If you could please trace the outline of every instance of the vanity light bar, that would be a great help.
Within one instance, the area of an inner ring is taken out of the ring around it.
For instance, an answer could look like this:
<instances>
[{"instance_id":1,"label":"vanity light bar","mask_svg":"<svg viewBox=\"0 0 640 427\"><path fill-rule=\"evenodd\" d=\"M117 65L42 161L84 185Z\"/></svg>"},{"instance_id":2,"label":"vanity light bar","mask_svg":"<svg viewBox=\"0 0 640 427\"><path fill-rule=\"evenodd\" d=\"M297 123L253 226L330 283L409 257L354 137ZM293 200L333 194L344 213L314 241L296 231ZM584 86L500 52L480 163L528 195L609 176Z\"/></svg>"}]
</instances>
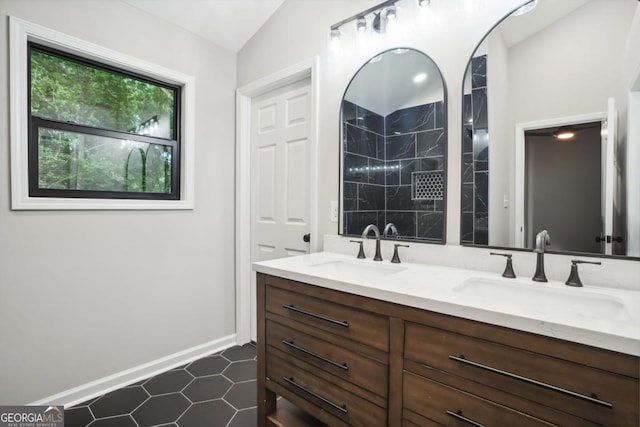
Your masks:
<instances>
[{"instance_id":1,"label":"vanity light bar","mask_svg":"<svg viewBox=\"0 0 640 427\"><path fill-rule=\"evenodd\" d=\"M334 24L330 28L333 39L334 34L339 34L339 32L336 33L335 30L339 30L340 27L345 24L363 18L372 13L378 12L390 6L393 6L398 0L387 0L368 9L364 11L350 17L342 20Z\"/></svg>"}]
</instances>

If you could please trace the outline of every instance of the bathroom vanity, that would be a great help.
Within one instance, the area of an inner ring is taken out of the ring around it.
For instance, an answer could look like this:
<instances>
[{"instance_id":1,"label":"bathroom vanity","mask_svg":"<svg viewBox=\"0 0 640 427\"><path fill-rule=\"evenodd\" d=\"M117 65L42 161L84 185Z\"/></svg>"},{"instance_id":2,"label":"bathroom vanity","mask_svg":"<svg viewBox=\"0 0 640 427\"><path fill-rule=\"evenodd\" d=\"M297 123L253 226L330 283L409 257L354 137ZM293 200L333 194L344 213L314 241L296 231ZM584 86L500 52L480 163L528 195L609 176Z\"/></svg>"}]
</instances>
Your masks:
<instances>
[{"instance_id":1,"label":"bathroom vanity","mask_svg":"<svg viewBox=\"0 0 640 427\"><path fill-rule=\"evenodd\" d=\"M560 283L536 284L527 279L504 280L497 274L455 268L358 260L339 254L321 253L254 264L258 275L258 425L295 425L298 418L277 399L278 395L321 422L332 426L527 425L624 426L638 425L640 332L637 327L640 303L639 292L600 288L570 289Z\"/></svg>"}]
</instances>

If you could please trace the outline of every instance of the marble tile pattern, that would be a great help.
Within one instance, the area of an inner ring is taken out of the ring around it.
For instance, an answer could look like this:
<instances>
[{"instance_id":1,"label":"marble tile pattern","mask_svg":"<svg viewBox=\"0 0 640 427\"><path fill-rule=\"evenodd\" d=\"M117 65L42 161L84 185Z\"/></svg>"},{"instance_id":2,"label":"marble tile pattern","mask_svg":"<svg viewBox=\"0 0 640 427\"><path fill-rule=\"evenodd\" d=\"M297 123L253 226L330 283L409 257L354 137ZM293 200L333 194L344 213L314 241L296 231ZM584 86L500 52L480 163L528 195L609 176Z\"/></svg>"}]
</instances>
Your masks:
<instances>
[{"instance_id":1,"label":"marble tile pattern","mask_svg":"<svg viewBox=\"0 0 640 427\"><path fill-rule=\"evenodd\" d=\"M381 231L384 227L385 223L385 212L383 211L366 212L358 211L354 211L352 212L345 212L343 222L346 230L349 231L344 233L345 234L360 236L365 227L370 224L375 224Z\"/></svg>"},{"instance_id":2,"label":"marble tile pattern","mask_svg":"<svg viewBox=\"0 0 640 427\"><path fill-rule=\"evenodd\" d=\"M419 238L441 243L444 238L444 203L439 203L433 200L412 200L412 174L417 172L445 170L446 140L444 102L437 102L420 106L398 110L386 117L385 121L387 161L399 160L399 173L387 173L386 192L386 222L394 222L401 236L408 239Z\"/></svg>"},{"instance_id":3,"label":"marble tile pattern","mask_svg":"<svg viewBox=\"0 0 640 427\"><path fill-rule=\"evenodd\" d=\"M487 86L487 55L483 55L471 59L471 68L472 88L482 88Z\"/></svg>"},{"instance_id":4,"label":"marble tile pattern","mask_svg":"<svg viewBox=\"0 0 640 427\"><path fill-rule=\"evenodd\" d=\"M416 172L433 171L445 171L446 142L444 102L439 102L398 110L383 117L347 101L343 101L342 117L343 121L343 186L342 191L344 214L342 220L342 233L349 235L359 235L366 225L374 222L381 230L387 222L394 222L401 236L408 239L421 238L441 242L444 237L444 200L412 200L412 174ZM429 215L419 215L428 211Z\"/></svg>"},{"instance_id":5,"label":"marble tile pattern","mask_svg":"<svg viewBox=\"0 0 640 427\"><path fill-rule=\"evenodd\" d=\"M342 110L343 142L342 158L343 166L343 185L342 192L344 215L342 223L342 232L346 234L359 234L365 226L371 223L378 223L379 212L385 212L384 191L387 169L385 161L384 117L347 101L343 101Z\"/></svg>"},{"instance_id":6,"label":"marble tile pattern","mask_svg":"<svg viewBox=\"0 0 640 427\"><path fill-rule=\"evenodd\" d=\"M487 90L487 56L483 55L471 59L471 93L464 95L463 102L462 168L462 200L461 243L488 245L488 215L489 179L488 175L489 165L489 147L477 143L489 134L488 123Z\"/></svg>"},{"instance_id":7,"label":"marble tile pattern","mask_svg":"<svg viewBox=\"0 0 640 427\"><path fill-rule=\"evenodd\" d=\"M98 426L121 427L169 426L180 427L222 426L231 427L248 427L257 425L256 349L252 344L232 347L222 352L205 357L178 368L173 369L106 394L70 408L65 408L65 427L94 427Z\"/></svg>"}]
</instances>

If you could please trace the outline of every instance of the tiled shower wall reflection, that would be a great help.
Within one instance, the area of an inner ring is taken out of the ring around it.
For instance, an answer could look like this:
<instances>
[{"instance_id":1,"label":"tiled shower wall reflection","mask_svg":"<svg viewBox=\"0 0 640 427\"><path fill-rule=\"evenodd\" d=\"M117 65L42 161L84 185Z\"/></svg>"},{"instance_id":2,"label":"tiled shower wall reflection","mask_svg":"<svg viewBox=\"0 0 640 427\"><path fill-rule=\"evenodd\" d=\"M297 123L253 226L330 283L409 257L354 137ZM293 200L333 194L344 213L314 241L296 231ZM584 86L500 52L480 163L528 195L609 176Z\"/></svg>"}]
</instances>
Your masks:
<instances>
[{"instance_id":1,"label":"tiled shower wall reflection","mask_svg":"<svg viewBox=\"0 0 640 427\"><path fill-rule=\"evenodd\" d=\"M385 193L385 150L384 117L347 101L343 101L342 113L343 121L343 233L348 234L360 234L366 225L373 223L380 227L384 227Z\"/></svg>"},{"instance_id":2,"label":"tiled shower wall reflection","mask_svg":"<svg viewBox=\"0 0 640 427\"><path fill-rule=\"evenodd\" d=\"M370 222L382 229L387 222L394 222L401 236L408 238L422 238L439 242L443 241L444 223L444 197L433 197L429 200L416 200L412 193L412 176L413 172L444 171L445 139L443 102L439 102L398 110L384 117L347 101L343 101L343 203L344 209L343 234L359 235Z\"/></svg>"},{"instance_id":3,"label":"tiled shower wall reflection","mask_svg":"<svg viewBox=\"0 0 640 427\"><path fill-rule=\"evenodd\" d=\"M489 132L488 125L487 96L487 56L483 55L472 59L471 64L471 94L465 94L463 102L463 155L462 198L462 243L488 245L488 194L489 190L488 171Z\"/></svg>"}]
</instances>

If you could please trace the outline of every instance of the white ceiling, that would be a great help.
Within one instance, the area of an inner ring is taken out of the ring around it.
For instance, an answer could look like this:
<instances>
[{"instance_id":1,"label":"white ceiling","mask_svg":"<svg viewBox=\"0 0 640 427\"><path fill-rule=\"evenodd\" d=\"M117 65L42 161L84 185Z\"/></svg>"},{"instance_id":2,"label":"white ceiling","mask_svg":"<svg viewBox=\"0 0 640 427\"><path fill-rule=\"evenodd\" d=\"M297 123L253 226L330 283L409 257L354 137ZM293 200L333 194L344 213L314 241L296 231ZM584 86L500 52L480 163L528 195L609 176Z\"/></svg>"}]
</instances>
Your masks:
<instances>
[{"instance_id":1,"label":"white ceiling","mask_svg":"<svg viewBox=\"0 0 640 427\"><path fill-rule=\"evenodd\" d=\"M239 51L246 43L262 26L266 21L280 6L285 0L124 0L131 5L195 33L216 44L234 52Z\"/></svg>"},{"instance_id":2,"label":"white ceiling","mask_svg":"<svg viewBox=\"0 0 640 427\"><path fill-rule=\"evenodd\" d=\"M438 101L443 99L443 85L442 78L438 69L431 59L422 53L411 49L393 49L375 57L359 70L349 85L344 98L353 103L383 116L387 115L399 109L406 108ZM413 79L418 73L424 73L428 76L423 82L415 83Z\"/></svg>"}]
</instances>

